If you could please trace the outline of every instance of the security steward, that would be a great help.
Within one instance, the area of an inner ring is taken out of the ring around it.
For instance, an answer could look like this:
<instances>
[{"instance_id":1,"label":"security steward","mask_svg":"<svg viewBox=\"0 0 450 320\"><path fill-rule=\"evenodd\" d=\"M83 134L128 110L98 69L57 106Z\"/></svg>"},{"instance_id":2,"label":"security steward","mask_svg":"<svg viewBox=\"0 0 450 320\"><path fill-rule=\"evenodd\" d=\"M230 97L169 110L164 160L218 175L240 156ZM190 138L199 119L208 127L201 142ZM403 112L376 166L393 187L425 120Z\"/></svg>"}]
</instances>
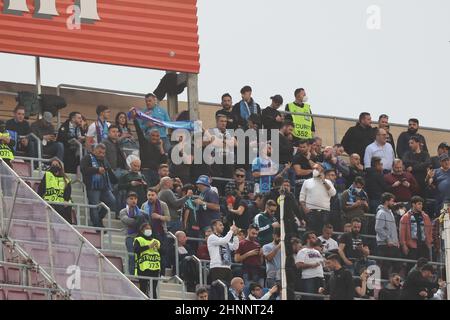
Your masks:
<instances>
[{"instance_id":1,"label":"security steward","mask_svg":"<svg viewBox=\"0 0 450 320\"><path fill-rule=\"evenodd\" d=\"M45 172L45 174L40 183L38 190L38 194L47 202L71 202L71 182L69 177L65 174L62 163L55 158L51 163L49 170ZM72 218L72 207L67 205L50 204L66 221L72 224L76 223Z\"/></svg>"},{"instance_id":2,"label":"security steward","mask_svg":"<svg viewBox=\"0 0 450 320\"><path fill-rule=\"evenodd\" d=\"M160 242L153 237L151 225L148 223L143 223L140 228L137 236L134 241L135 265L135 276L139 276L156 278L160 277L161 267ZM140 289L150 297L149 288L150 280L146 279L139 279ZM157 294L156 292L158 284L157 279L152 281L153 299L157 299Z\"/></svg>"},{"instance_id":3,"label":"security steward","mask_svg":"<svg viewBox=\"0 0 450 320\"><path fill-rule=\"evenodd\" d=\"M292 122L294 124L294 128L293 135L295 139L305 140L314 138L315 129L315 125L312 116L304 115L298 115L286 114L285 119ZM306 103L307 99L305 90L302 88L296 89L294 93L295 97L295 101L286 105L285 111L292 113L312 114L310 105Z\"/></svg>"},{"instance_id":4,"label":"security steward","mask_svg":"<svg viewBox=\"0 0 450 320\"><path fill-rule=\"evenodd\" d=\"M14 160L14 151L13 153L15 142L11 137L10 133L6 130L6 123L2 120L0 120L0 158L11 167L11 161Z\"/></svg>"}]
</instances>

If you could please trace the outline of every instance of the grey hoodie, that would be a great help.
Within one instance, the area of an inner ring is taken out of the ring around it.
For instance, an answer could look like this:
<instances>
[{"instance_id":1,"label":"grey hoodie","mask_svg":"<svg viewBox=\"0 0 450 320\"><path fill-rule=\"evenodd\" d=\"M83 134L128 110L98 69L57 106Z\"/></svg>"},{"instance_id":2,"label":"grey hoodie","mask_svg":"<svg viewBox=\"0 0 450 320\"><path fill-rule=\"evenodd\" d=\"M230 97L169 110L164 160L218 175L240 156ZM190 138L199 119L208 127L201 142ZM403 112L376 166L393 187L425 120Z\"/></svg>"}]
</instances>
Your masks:
<instances>
[{"instance_id":1,"label":"grey hoodie","mask_svg":"<svg viewBox=\"0 0 450 320\"><path fill-rule=\"evenodd\" d=\"M386 209L383 205L380 205L377 210L375 227L376 235L377 245L387 245L388 242L393 243L397 246L399 243L398 234L394 215L390 209Z\"/></svg>"}]
</instances>

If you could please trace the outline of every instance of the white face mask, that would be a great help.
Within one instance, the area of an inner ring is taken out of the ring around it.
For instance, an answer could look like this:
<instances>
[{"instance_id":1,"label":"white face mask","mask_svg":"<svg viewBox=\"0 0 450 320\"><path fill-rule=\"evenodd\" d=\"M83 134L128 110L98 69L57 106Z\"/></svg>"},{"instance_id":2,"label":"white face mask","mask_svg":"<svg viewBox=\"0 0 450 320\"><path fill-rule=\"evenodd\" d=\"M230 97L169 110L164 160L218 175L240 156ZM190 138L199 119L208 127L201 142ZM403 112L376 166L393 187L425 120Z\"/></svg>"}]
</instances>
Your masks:
<instances>
[{"instance_id":1,"label":"white face mask","mask_svg":"<svg viewBox=\"0 0 450 320\"><path fill-rule=\"evenodd\" d=\"M150 237L152 234L152 230L151 229L147 229L144 231L144 235L147 237Z\"/></svg>"},{"instance_id":2,"label":"white face mask","mask_svg":"<svg viewBox=\"0 0 450 320\"><path fill-rule=\"evenodd\" d=\"M302 102L303 100L303 104L304 103L308 102L308 96L304 96Z\"/></svg>"},{"instance_id":3,"label":"white face mask","mask_svg":"<svg viewBox=\"0 0 450 320\"><path fill-rule=\"evenodd\" d=\"M397 215L403 216L406 212L407 211L403 209L399 209L397 213L399 214Z\"/></svg>"},{"instance_id":4,"label":"white face mask","mask_svg":"<svg viewBox=\"0 0 450 320\"><path fill-rule=\"evenodd\" d=\"M316 178L320 176L320 172L318 170L314 169L313 172L313 177Z\"/></svg>"},{"instance_id":5,"label":"white face mask","mask_svg":"<svg viewBox=\"0 0 450 320\"><path fill-rule=\"evenodd\" d=\"M358 194L359 193L363 190L360 188L355 188L355 190Z\"/></svg>"}]
</instances>

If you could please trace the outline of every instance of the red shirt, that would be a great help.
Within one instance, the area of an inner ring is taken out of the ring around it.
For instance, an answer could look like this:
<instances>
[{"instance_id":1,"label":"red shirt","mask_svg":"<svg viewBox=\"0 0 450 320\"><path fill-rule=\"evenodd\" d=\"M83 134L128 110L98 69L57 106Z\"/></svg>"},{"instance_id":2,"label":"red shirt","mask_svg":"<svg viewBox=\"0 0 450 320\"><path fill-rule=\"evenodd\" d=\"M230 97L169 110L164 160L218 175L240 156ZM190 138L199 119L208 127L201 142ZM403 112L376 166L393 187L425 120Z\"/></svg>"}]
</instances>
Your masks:
<instances>
[{"instance_id":1,"label":"red shirt","mask_svg":"<svg viewBox=\"0 0 450 320\"><path fill-rule=\"evenodd\" d=\"M260 244L256 241L251 241L247 239L240 241L239 247L236 253L240 254L241 256L250 251L257 249L261 249L261 248ZM249 257L242 261L243 265L254 266L261 266L261 260L260 255L257 255Z\"/></svg>"},{"instance_id":2,"label":"red shirt","mask_svg":"<svg viewBox=\"0 0 450 320\"><path fill-rule=\"evenodd\" d=\"M384 176L384 179L390 190L395 196L397 202L409 202L413 196L419 194L419 188L418 184L416 180L412 174L408 172L404 172L402 175L398 176L391 173ZM410 187L407 188L401 184L400 186L393 188L392 187L393 184L398 181L402 182L405 180L410 183Z\"/></svg>"},{"instance_id":3,"label":"red shirt","mask_svg":"<svg viewBox=\"0 0 450 320\"><path fill-rule=\"evenodd\" d=\"M207 244L202 244L198 247L196 255L199 259L204 260L210 260L209 252L208 249Z\"/></svg>"}]
</instances>

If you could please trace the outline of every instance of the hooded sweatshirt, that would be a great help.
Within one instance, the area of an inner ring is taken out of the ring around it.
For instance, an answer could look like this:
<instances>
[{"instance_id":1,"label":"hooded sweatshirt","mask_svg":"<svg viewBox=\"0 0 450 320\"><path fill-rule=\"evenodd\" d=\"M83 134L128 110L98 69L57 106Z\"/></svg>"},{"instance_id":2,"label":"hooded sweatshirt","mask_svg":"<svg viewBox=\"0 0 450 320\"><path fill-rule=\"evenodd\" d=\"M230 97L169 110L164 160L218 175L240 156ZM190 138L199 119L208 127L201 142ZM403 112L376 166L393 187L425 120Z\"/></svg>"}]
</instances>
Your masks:
<instances>
[{"instance_id":1,"label":"hooded sweatshirt","mask_svg":"<svg viewBox=\"0 0 450 320\"><path fill-rule=\"evenodd\" d=\"M389 243L393 243L398 246L399 241L395 219L391 209L387 209L382 205L380 205L377 210L375 227L376 235L377 245L387 245L389 241Z\"/></svg>"}]
</instances>

